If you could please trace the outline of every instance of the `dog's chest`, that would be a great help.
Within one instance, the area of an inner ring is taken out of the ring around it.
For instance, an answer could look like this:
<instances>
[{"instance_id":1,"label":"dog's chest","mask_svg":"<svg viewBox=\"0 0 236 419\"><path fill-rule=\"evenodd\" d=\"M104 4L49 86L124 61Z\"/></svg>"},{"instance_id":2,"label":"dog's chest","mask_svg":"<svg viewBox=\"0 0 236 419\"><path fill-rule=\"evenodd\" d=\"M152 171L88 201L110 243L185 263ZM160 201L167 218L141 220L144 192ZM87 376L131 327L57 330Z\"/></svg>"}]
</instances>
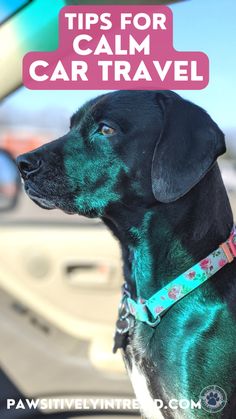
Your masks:
<instances>
[{"instance_id":1,"label":"dog's chest","mask_svg":"<svg viewBox=\"0 0 236 419\"><path fill-rule=\"evenodd\" d=\"M129 363L125 357L126 366L134 390L136 398L140 406L140 409L145 419L163 419L163 415L161 413L160 409L158 409L152 396L149 387L149 383L144 370L136 365L134 359L129 357Z\"/></svg>"}]
</instances>

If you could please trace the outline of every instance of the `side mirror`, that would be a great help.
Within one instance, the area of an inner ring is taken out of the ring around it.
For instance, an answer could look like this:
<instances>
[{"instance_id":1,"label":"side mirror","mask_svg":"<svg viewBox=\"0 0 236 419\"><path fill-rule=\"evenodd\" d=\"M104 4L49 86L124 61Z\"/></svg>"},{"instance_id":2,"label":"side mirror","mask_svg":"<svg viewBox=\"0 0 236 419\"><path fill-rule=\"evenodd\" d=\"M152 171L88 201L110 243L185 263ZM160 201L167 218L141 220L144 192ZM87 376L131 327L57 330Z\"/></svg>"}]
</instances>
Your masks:
<instances>
[{"instance_id":1,"label":"side mirror","mask_svg":"<svg viewBox=\"0 0 236 419\"><path fill-rule=\"evenodd\" d=\"M16 205L19 197L21 181L19 173L17 167L13 158L10 153L5 150L0 149L0 211L5 211L13 209Z\"/></svg>"}]
</instances>

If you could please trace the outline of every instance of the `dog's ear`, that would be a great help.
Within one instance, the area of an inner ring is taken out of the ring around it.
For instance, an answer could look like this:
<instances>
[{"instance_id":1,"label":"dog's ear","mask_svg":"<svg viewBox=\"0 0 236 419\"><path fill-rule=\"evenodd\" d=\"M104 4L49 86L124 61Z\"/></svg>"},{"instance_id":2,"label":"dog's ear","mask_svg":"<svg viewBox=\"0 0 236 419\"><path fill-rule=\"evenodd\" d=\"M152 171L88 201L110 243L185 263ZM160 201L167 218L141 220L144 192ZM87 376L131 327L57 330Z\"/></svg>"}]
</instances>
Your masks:
<instances>
[{"instance_id":1,"label":"dog's ear","mask_svg":"<svg viewBox=\"0 0 236 419\"><path fill-rule=\"evenodd\" d=\"M166 97L158 94L159 98L159 102L164 112L164 123L162 131L154 150L151 173L152 181L152 188L155 198L159 201L165 203L173 202L184 195L194 187L205 175L212 166L219 155L223 154L226 150L225 146L224 135L217 125L204 110L188 101L182 99L176 95L172 97Z\"/></svg>"}]
</instances>

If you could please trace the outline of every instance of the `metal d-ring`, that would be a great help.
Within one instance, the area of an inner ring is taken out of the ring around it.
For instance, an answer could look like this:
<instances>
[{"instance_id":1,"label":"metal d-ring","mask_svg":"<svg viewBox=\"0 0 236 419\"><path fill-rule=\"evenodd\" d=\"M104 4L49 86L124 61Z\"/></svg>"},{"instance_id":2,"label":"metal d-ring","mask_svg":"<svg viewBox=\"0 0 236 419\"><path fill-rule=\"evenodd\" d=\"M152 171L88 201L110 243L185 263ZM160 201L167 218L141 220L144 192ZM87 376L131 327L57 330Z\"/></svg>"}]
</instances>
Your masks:
<instances>
[{"instance_id":1,"label":"metal d-ring","mask_svg":"<svg viewBox=\"0 0 236 419\"><path fill-rule=\"evenodd\" d=\"M123 334L124 334L129 331L131 325L130 318L126 317L124 320L127 322L127 326L125 328L121 328L123 329L117 327L116 329L118 333Z\"/></svg>"},{"instance_id":2,"label":"metal d-ring","mask_svg":"<svg viewBox=\"0 0 236 419\"><path fill-rule=\"evenodd\" d=\"M152 327L154 327L158 325L160 323L161 319L159 315L158 315L157 319L153 321L153 322L149 320L145 320L145 323Z\"/></svg>"},{"instance_id":3,"label":"metal d-ring","mask_svg":"<svg viewBox=\"0 0 236 419\"><path fill-rule=\"evenodd\" d=\"M123 298L120 304L119 309L119 317L121 320L125 320L129 315L130 313L127 306L125 302L125 300L127 299ZM122 314L122 311L124 311L124 314Z\"/></svg>"}]
</instances>

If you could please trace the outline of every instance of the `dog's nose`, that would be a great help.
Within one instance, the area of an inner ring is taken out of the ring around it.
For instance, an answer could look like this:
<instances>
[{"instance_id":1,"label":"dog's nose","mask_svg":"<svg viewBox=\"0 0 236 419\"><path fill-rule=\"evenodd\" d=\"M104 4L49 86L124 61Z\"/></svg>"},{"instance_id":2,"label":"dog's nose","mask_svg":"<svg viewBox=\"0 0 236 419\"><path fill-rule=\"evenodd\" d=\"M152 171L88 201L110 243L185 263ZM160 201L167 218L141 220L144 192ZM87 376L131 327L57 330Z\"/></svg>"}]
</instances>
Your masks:
<instances>
[{"instance_id":1,"label":"dog's nose","mask_svg":"<svg viewBox=\"0 0 236 419\"><path fill-rule=\"evenodd\" d=\"M27 178L30 175L36 173L39 169L41 165L41 160L37 158L33 158L28 154L24 154L17 157L16 162L19 169L23 178Z\"/></svg>"}]
</instances>

